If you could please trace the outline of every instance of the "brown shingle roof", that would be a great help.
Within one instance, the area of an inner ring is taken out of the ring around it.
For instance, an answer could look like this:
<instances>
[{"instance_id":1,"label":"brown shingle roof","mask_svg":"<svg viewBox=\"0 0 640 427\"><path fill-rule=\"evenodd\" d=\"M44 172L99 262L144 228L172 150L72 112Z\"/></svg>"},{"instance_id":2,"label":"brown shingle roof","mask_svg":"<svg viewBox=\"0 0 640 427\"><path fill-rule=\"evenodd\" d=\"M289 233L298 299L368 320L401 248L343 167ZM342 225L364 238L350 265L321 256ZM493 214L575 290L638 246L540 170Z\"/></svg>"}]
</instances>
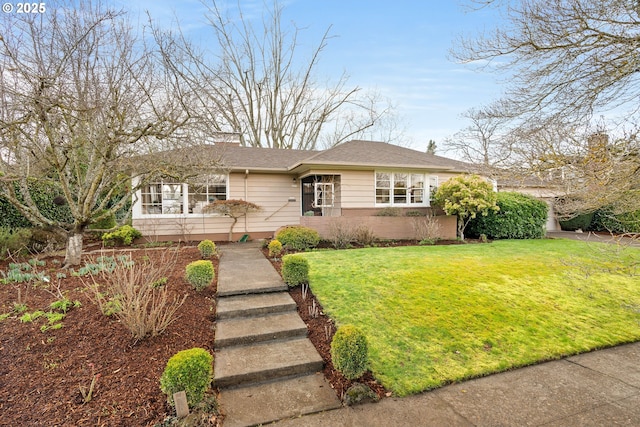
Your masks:
<instances>
[{"instance_id":1,"label":"brown shingle roof","mask_svg":"<svg viewBox=\"0 0 640 427\"><path fill-rule=\"evenodd\" d=\"M287 172L315 165L320 166L334 166L344 168L354 167L401 168L433 169L457 171L467 171L469 164L442 157L382 142L364 141L355 140L343 143L324 151L242 147L238 145L227 143L201 146L189 149L189 158L208 159L212 163L231 170L254 170L280 172Z\"/></svg>"},{"instance_id":2,"label":"brown shingle roof","mask_svg":"<svg viewBox=\"0 0 640 427\"><path fill-rule=\"evenodd\" d=\"M395 168L399 167L408 168L427 168L457 171L463 171L468 169L468 164L451 159L383 142L355 140L343 143L324 151L319 152L301 161L302 164L326 165L343 165L381 167Z\"/></svg>"}]
</instances>

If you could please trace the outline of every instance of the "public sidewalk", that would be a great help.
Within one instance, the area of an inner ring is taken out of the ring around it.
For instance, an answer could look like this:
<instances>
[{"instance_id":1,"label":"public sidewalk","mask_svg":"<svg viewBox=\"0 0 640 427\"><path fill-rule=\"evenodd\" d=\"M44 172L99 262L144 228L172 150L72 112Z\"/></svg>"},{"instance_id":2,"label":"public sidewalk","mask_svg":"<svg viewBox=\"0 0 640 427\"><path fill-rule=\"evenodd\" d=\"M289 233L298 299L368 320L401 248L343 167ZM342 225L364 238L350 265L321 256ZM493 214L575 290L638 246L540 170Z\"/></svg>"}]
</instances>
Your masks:
<instances>
[{"instance_id":1,"label":"public sidewalk","mask_svg":"<svg viewBox=\"0 0 640 427\"><path fill-rule=\"evenodd\" d=\"M348 407L275 423L276 427L377 426L543 426L640 426L640 343L633 343L532 366L448 386L418 395L404 398L386 398L377 403Z\"/></svg>"}]
</instances>

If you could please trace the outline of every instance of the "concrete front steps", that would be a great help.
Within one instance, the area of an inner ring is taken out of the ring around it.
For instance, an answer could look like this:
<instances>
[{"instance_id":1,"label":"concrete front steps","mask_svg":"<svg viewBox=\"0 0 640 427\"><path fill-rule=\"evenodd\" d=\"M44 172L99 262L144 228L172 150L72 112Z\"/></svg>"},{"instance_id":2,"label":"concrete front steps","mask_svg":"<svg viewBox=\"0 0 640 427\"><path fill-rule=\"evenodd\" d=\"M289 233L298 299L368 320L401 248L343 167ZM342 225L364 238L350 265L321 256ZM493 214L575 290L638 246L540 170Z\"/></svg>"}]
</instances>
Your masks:
<instances>
[{"instance_id":1,"label":"concrete front steps","mask_svg":"<svg viewBox=\"0 0 640 427\"><path fill-rule=\"evenodd\" d=\"M262 279L257 287L248 280L245 285L226 286L224 296L218 295L214 368L215 385L220 389L220 404L225 416L224 427L255 426L279 420L341 407L341 403L322 374L323 360L307 336L307 327L297 313L296 304L287 292L274 292L274 281ZM221 275L225 266L220 267ZM244 282L246 273L241 275ZM269 264L270 270L277 274Z\"/></svg>"}]
</instances>

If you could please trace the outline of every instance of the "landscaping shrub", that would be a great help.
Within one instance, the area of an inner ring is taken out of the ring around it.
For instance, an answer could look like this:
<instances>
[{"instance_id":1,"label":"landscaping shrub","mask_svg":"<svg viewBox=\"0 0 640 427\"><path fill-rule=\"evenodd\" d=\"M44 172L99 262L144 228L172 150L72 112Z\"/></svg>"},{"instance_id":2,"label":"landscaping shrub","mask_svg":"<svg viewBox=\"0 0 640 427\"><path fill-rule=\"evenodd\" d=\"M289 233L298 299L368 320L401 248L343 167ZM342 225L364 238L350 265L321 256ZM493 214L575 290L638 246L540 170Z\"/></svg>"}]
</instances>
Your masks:
<instances>
[{"instance_id":1,"label":"landscaping shrub","mask_svg":"<svg viewBox=\"0 0 640 427\"><path fill-rule=\"evenodd\" d=\"M422 244L434 244L440 238L441 226L437 219L432 215L428 215L424 216L417 216L412 218L412 226L414 233L414 239Z\"/></svg>"},{"instance_id":2,"label":"landscaping shrub","mask_svg":"<svg viewBox=\"0 0 640 427\"><path fill-rule=\"evenodd\" d=\"M141 232L129 225L124 225L115 230L115 231L103 234L102 238L104 246L113 246L117 244L124 245L131 245L134 239L142 236Z\"/></svg>"},{"instance_id":3,"label":"landscaping shrub","mask_svg":"<svg viewBox=\"0 0 640 427\"><path fill-rule=\"evenodd\" d=\"M585 230L589 229L593 219L595 213L590 213L577 214L575 217L569 219L559 220L560 225L562 230L568 231Z\"/></svg>"},{"instance_id":4,"label":"landscaping shrub","mask_svg":"<svg viewBox=\"0 0 640 427\"><path fill-rule=\"evenodd\" d=\"M402 209L394 207L389 207L378 210L375 215L376 216L389 216L393 217L402 216Z\"/></svg>"},{"instance_id":5,"label":"landscaping shrub","mask_svg":"<svg viewBox=\"0 0 640 427\"><path fill-rule=\"evenodd\" d=\"M200 253L202 259L207 259L211 258L216 251L216 247L214 242L210 240L206 239L199 243L197 247Z\"/></svg>"},{"instance_id":6,"label":"landscaping shrub","mask_svg":"<svg viewBox=\"0 0 640 427\"><path fill-rule=\"evenodd\" d=\"M491 239L532 239L544 237L548 211L548 204L531 196L515 192L502 192L497 194L497 203L499 211L489 211L486 216L478 216L470 221L468 228L468 235L476 237L483 235Z\"/></svg>"},{"instance_id":7,"label":"landscaping shrub","mask_svg":"<svg viewBox=\"0 0 640 427\"><path fill-rule=\"evenodd\" d=\"M308 261L302 256L294 254L284 256L281 270L283 279L289 286L294 287L304 283L308 283L309 267Z\"/></svg>"},{"instance_id":8,"label":"landscaping shrub","mask_svg":"<svg viewBox=\"0 0 640 427\"><path fill-rule=\"evenodd\" d=\"M13 229L6 227L0 227L0 258L3 259L9 256L14 255L27 250L32 235L30 230L26 228Z\"/></svg>"},{"instance_id":9,"label":"landscaping shrub","mask_svg":"<svg viewBox=\"0 0 640 427\"><path fill-rule=\"evenodd\" d=\"M640 233L640 210L634 212L616 213L615 212L613 207L606 207L595 212L589 229L593 231L605 231L615 233Z\"/></svg>"},{"instance_id":10,"label":"landscaping shrub","mask_svg":"<svg viewBox=\"0 0 640 427\"><path fill-rule=\"evenodd\" d=\"M30 179L28 183L29 192L32 199L38 208L42 215L49 219L61 222L72 223L73 219L68 205L55 203L54 201L61 193L59 185L52 181L46 182ZM12 229L23 228L28 228L33 226L14 206L5 199L0 196L0 226L8 227ZM19 199L22 199L21 191L16 183L16 194Z\"/></svg>"},{"instance_id":11,"label":"landscaping shrub","mask_svg":"<svg viewBox=\"0 0 640 427\"><path fill-rule=\"evenodd\" d=\"M189 263L186 267L186 272L185 277L189 284L191 284L196 291L201 291L211 284L215 274L213 265L210 260L200 260Z\"/></svg>"},{"instance_id":12,"label":"landscaping shrub","mask_svg":"<svg viewBox=\"0 0 640 427\"><path fill-rule=\"evenodd\" d=\"M333 218L329 224L329 236L328 240L335 249L341 249L348 248L355 239L355 231L353 226L348 223L344 218Z\"/></svg>"},{"instance_id":13,"label":"landscaping shrub","mask_svg":"<svg viewBox=\"0 0 640 427\"><path fill-rule=\"evenodd\" d=\"M368 365L368 345L366 337L362 331L353 325L345 325L338 328L331 342L331 352L332 362L335 368L339 371L348 379L356 379L363 375L367 369Z\"/></svg>"},{"instance_id":14,"label":"landscaping shrub","mask_svg":"<svg viewBox=\"0 0 640 427\"><path fill-rule=\"evenodd\" d=\"M280 256L283 250L283 246L281 242L279 240L275 239L268 243L268 249L269 257L274 258Z\"/></svg>"},{"instance_id":15,"label":"landscaping shrub","mask_svg":"<svg viewBox=\"0 0 640 427\"><path fill-rule=\"evenodd\" d=\"M354 240L359 243L365 246L371 246L376 241L376 237L372 229L365 225L359 225L354 231Z\"/></svg>"},{"instance_id":16,"label":"landscaping shrub","mask_svg":"<svg viewBox=\"0 0 640 427\"><path fill-rule=\"evenodd\" d=\"M177 353L169 359L160 380L160 385L161 389L167 396L169 404L174 407L173 394L182 391L186 391L187 401L191 409L203 400L205 393L210 386L213 376L213 356L206 350L202 348L192 348Z\"/></svg>"},{"instance_id":17,"label":"landscaping shrub","mask_svg":"<svg viewBox=\"0 0 640 427\"><path fill-rule=\"evenodd\" d=\"M275 238L281 242L284 247L291 250L302 251L317 246L320 241L320 237L317 231L308 227L295 225L297 226L289 226L282 229L276 234Z\"/></svg>"},{"instance_id":18,"label":"landscaping shrub","mask_svg":"<svg viewBox=\"0 0 640 427\"><path fill-rule=\"evenodd\" d=\"M182 305L186 299L186 294L181 298L177 296L169 300L167 286L158 287L154 285L171 271L175 266L176 260L175 256L171 259L163 259L158 263L150 262L134 263L129 256L113 261L108 268L105 263L95 263L90 265L97 267L91 274L92 284L87 286L91 291L90 297L104 315L115 315L121 323L128 328L134 339L138 340L159 335L175 320L177 311Z\"/></svg>"}]
</instances>

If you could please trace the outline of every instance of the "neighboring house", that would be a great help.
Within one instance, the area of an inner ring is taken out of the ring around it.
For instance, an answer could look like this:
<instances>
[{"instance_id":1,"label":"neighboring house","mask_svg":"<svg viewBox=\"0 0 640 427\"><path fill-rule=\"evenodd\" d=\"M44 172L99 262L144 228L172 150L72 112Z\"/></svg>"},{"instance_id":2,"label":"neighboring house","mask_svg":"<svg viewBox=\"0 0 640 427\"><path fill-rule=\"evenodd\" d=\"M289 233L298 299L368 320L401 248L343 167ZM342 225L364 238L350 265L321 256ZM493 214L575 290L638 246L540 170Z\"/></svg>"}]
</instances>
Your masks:
<instances>
[{"instance_id":1,"label":"neighboring house","mask_svg":"<svg viewBox=\"0 0 640 427\"><path fill-rule=\"evenodd\" d=\"M214 240L227 240L232 219L209 213L203 213L203 207L216 200L241 199L260 205L262 210L239 220L234 229L234 241L244 234L249 234L252 239L272 237L279 228L288 225L301 224L316 228L324 238L330 231L332 222L340 221L368 226L378 238L414 238L410 217L382 217L375 214L382 209L392 207L407 211L430 212L430 196L438 184L453 176L467 171L467 164L443 157L381 142L363 141L350 141L323 151L311 151L245 147L229 142L197 147L216 161L210 173L188 183L162 179L145 187L136 194L132 211L133 225L149 240L196 240L207 238ZM455 238L455 217L439 216L441 238Z\"/></svg>"}]
</instances>

